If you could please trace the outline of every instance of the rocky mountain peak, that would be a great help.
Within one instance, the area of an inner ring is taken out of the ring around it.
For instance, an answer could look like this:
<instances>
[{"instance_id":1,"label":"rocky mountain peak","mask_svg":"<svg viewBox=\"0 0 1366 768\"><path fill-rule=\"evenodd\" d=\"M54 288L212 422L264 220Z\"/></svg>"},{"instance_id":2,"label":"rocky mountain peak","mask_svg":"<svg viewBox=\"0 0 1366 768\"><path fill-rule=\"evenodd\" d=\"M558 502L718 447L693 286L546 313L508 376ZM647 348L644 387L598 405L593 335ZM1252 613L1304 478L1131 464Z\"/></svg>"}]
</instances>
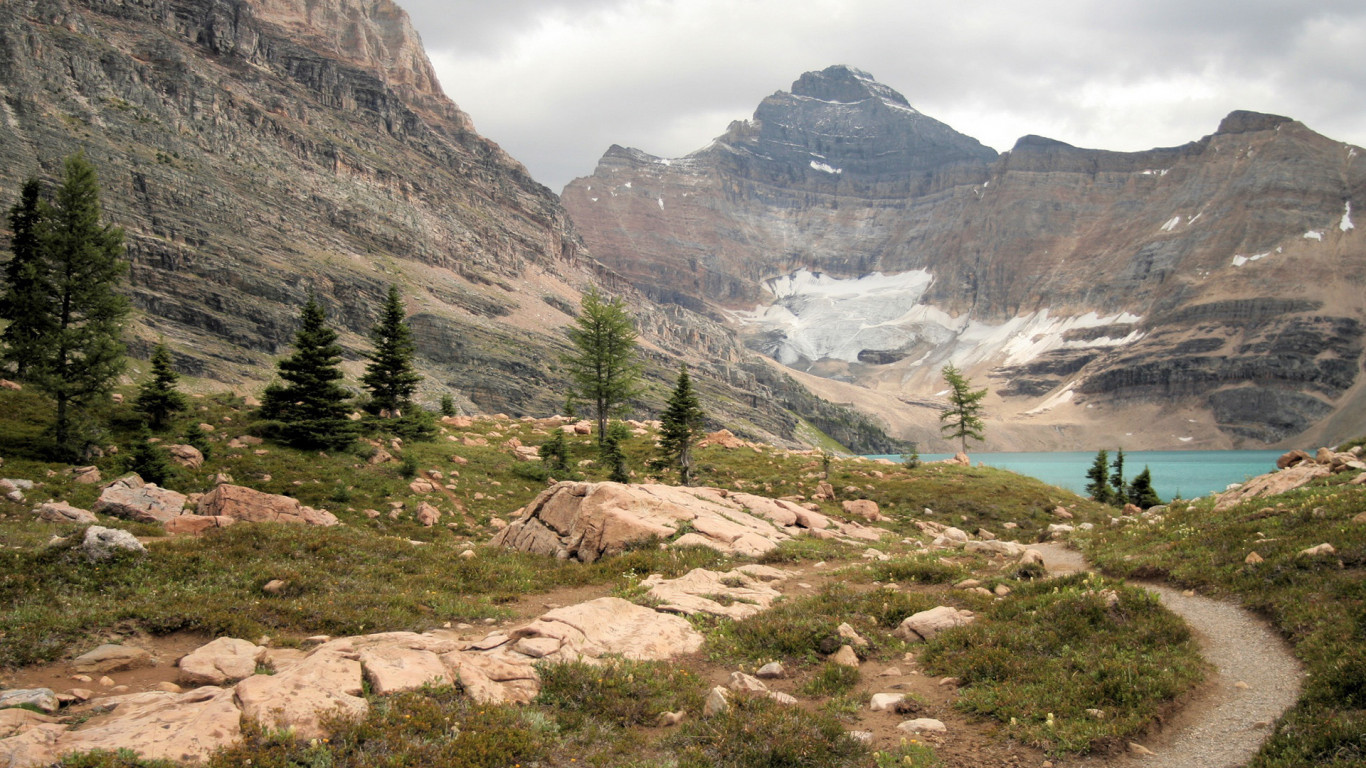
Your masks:
<instances>
[{"instance_id":1,"label":"rocky mountain peak","mask_svg":"<svg viewBox=\"0 0 1366 768\"><path fill-rule=\"evenodd\" d=\"M406 12L391 0L244 0L257 19L281 28L295 40L331 58L335 58L368 71L412 104L445 113L452 112L419 37Z\"/></svg>"},{"instance_id":2,"label":"rocky mountain peak","mask_svg":"<svg viewBox=\"0 0 1366 768\"><path fill-rule=\"evenodd\" d=\"M1215 134L1223 135L1256 132L1276 129L1282 124L1294 122L1292 118L1283 116L1242 110L1232 112L1222 120Z\"/></svg>"},{"instance_id":3,"label":"rocky mountain peak","mask_svg":"<svg viewBox=\"0 0 1366 768\"><path fill-rule=\"evenodd\" d=\"M792 95L813 98L829 102L852 104L874 98L910 109L910 105L904 96L893 89L876 81L870 73L844 65L835 65L820 71L804 73L792 86Z\"/></svg>"}]
</instances>

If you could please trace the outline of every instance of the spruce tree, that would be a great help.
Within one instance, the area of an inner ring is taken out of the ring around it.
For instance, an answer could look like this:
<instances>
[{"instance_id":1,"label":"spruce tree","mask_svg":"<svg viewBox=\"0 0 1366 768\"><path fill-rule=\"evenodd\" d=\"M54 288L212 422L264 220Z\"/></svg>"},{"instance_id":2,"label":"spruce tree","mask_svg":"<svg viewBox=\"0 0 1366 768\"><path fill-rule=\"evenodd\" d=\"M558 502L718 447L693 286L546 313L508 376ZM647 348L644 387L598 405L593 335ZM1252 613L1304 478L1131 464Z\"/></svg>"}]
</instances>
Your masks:
<instances>
[{"instance_id":1,"label":"spruce tree","mask_svg":"<svg viewBox=\"0 0 1366 768\"><path fill-rule=\"evenodd\" d=\"M539 454L544 464L550 471L563 473L568 471L568 452L563 429L554 428L550 437L540 448Z\"/></svg>"},{"instance_id":2,"label":"spruce tree","mask_svg":"<svg viewBox=\"0 0 1366 768\"><path fill-rule=\"evenodd\" d=\"M26 380L41 358L41 344L57 327L50 270L44 251L45 232L51 215L51 209L41 197L41 184L36 178L31 178L23 184L19 199L9 213L9 222L12 233L11 256L5 267L5 291L0 297L0 317L10 322L1 335L3 362L13 367L15 378Z\"/></svg>"},{"instance_id":3,"label":"spruce tree","mask_svg":"<svg viewBox=\"0 0 1366 768\"><path fill-rule=\"evenodd\" d=\"M344 377L339 367L343 352L337 342L337 333L326 325L326 313L311 293L301 312L301 327L295 337L295 353L277 363L278 372L285 384L273 384L265 389L260 410L262 417L281 422L281 436L287 443L299 448L342 448L353 440L354 432L348 419L349 393L336 383Z\"/></svg>"},{"instance_id":4,"label":"spruce tree","mask_svg":"<svg viewBox=\"0 0 1366 768\"><path fill-rule=\"evenodd\" d=\"M968 437L983 442L982 400L987 393L988 389L973 390L967 378L951 363L942 368L942 375L946 383L950 386L949 406L940 413L941 427L941 434L951 439L959 438L962 452L966 453Z\"/></svg>"},{"instance_id":5,"label":"spruce tree","mask_svg":"<svg viewBox=\"0 0 1366 768\"><path fill-rule=\"evenodd\" d=\"M609 480L621 483L630 483L630 478L622 445L630 433L622 422L613 422L606 431L600 447L600 455L603 465L609 469Z\"/></svg>"},{"instance_id":6,"label":"spruce tree","mask_svg":"<svg viewBox=\"0 0 1366 768\"><path fill-rule=\"evenodd\" d=\"M1128 488L1128 501L1142 509L1148 509L1163 503L1153 487L1149 468L1145 466L1143 472L1136 476Z\"/></svg>"},{"instance_id":7,"label":"spruce tree","mask_svg":"<svg viewBox=\"0 0 1366 768\"><path fill-rule=\"evenodd\" d=\"M172 415L186 409L187 403L184 396L177 388L179 376L173 368L171 356L163 341L155 347L150 361L152 378L141 386L136 401L136 409L146 415L152 429L158 431L165 428Z\"/></svg>"},{"instance_id":8,"label":"spruce tree","mask_svg":"<svg viewBox=\"0 0 1366 768\"><path fill-rule=\"evenodd\" d=\"M39 356L32 362L31 382L56 403L56 414L52 430L58 457L69 460L79 457L81 435L74 434L73 421L85 408L108 396L124 366L124 347L119 338L129 302L115 290L127 266L123 259L123 230L102 224L97 176L94 167L79 153L66 159L63 179L45 226L41 250L48 278L47 302L52 308L52 326L35 345Z\"/></svg>"},{"instance_id":9,"label":"spruce tree","mask_svg":"<svg viewBox=\"0 0 1366 768\"><path fill-rule=\"evenodd\" d=\"M415 347L410 329L405 319L405 312L398 286L391 285L377 322L370 332L374 350L367 355L370 361L360 381L371 394L371 408L378 413L395 419L408 407L421 377L414 369Z\"/></svg>"},{"instance_id":10,"label":"spruce tree","mask_svg":"<svg viewBox=\"0 0 1366 768\"><path fill-rule=\"evenodd\" d=\"M1085 489L1092 499L1100 503L1109 504L1115 500L1115 494L1111 486L1109 476L1109 465L1108 452L1102 448L1098 453L1092 465L1088 470L1086 477L1090 482L1086 485Z\"/></svg>"},{"instance_id":11,"label":"spruce tree","mask_svg":"<svg viewBox=\"0 0 1366 768\"><path fill-rule=\"evenodd\" d=\"M138 434L130 448L124 464L126 471L135 472L146 482L164 485L174 474L175 470L171 463L167 451L152 441L152 434L148 425L145 421L141 426Z\"/></svg>"},{"instance_id":12,"label":"spruce tree","mask_svg":"<svg viewBox=\"0 0 1366 768\"><path fill-rule=\"evenodd\" d=\"M1111 484L1117 496L1122 496L1127 488L1124 473L1124 453L1122 448L1117 449L1116 455L1111 465L1113 471L1110 478Z\"/></svg>"},{"instance_id":13,"label":"spruce tree","mask_svg":"<svg viewBox=\"0 0 1366 768\"><path fill-rule=\"evenodd\" d=\"M681 485L688 486L692 480L692 446L703 430L705 417L698 398L691 385L686 364L681 366L676 385L661 417L659 448L662 456L652 464L657 468L674 467L679 471Z\"/></svg>"},{"instance_id":14,"label":"spruce tree","mask_svg":"<svg viewBox=\"0 0 1366 768\"><path fill-rule=\"evenodd\" d=\"M581 312L567 334L578 351L565 358L578 394L593 404L598 425L599 447L605 444L609 417L626 401L638 393L641 365L636 356L636 332L620 298L605 301L595 286L581 300Z\"/></svg>"}]
</instances>

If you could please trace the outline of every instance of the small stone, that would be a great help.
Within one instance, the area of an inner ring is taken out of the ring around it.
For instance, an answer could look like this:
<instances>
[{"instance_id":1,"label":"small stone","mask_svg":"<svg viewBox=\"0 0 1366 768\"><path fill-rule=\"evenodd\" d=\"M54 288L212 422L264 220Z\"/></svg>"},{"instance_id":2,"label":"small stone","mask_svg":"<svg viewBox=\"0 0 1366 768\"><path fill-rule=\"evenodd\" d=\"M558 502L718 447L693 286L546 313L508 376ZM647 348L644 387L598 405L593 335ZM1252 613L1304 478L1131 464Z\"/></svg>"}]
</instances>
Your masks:
<instances>
[{"instance_id":1,"label":"small stone","mask_svg":"<svg viewBox=\"0 0 1366 768\"><path fill-rule=\"evenodd\" d=\"M458 556L463 559L471 559L477 556L473 550L468 549L463 551Z\"/></svg>"},{"instance_id":2,"label":"small stone","mask_svg":"<svg viewBox=\"0 0 1366 768\"><path fill-rule=\"evenodd\" d=\"M107 675L99 678L97 682L100 686L108 688L112 688L116 685L115 681Z\"/></svg>"},{"instance_id":3,"label":"small stone","mask_svg":"<svg viewBox=\"0 0 1366 768\"><path fill-rule=\"evenodd\" d=\"M1182 593L1183 596L1188 597L1194 597L1196 594L1194 590L1184 590Z\"/></svg>"},{"instance_id":4,"label":"small stone","mask_svg":"<svg viewBox=\"0 0 1366 768\"><path fill-rule=\"evenodd\" d=\"M739 692L760 693L768 692L768 688L762 681L755 677L746 674L742 672L737 671L732 673L727 684L728 689Z\"/></svg>"},{"instance_id":5,"label":"small stone","mask_svg":"<svg viewBox=\"0 0 1366 768\"><path fill-rule=\"evenodd\" d=\"M957 687L960 683L960 679L956 677L943 677L938 683L939 686L944 687Z\"/></svg>"},{"instance_id":6,"label":"small stone","mask_svg":"<svg viewBox=\"0 0 1366 768\"><path fill-rule=\"evenodd\" d=\"M83 674L71 675L71 679L83 683L92 683L93 679L91 676Z\"/></svg>"},{"instance_id":7,"label":"small stone","mask_svg":"<svg viewBox=\"0 0 1366 768\"><path fill-rule=\"evenodd\" d=\"M1247 690L1250 688L1249 684L1243 681L1239 681L1234 684L1234 688L1241 690Z\"/></svg>"},{"instance_id":8,"label":"small stone","mask_svg":"<svg viewBox=\"0 0 1366 768\"><path fill-rule=\"evenodd\" d=\"M877 693L872 696L870 702L869 707L870 711L886 711L894 709L896 705L905 699L906 694L898 693Z\"/></svg>"},{"instance_id":9,"label":"small stone","mask_svg":"<svg viewBox=\"0 0 1366 768\"><path fill-rule=\"evenodd\" d=\"M1255 551L1248 553L1244 561L1247 565L1255 565L1264 562L1264 559Z\"/></svg>"},{"instance_id":10,"label":"small stone","mask_svg":"<svg viewBox=\"0 0 1366 768\"><path fill-rule=\"evenodd\" d=\"M1328 543L1324 543L1302 550L1299 554L1307 556L1312 556L1331 555L1336 553L1335 547Z\"/></svg>"},{"instance_id":11,"label":"small stone","mask_svg":"<svg viewBox=\"0 0 1366 768\"><path fill-rule=\"evenodd\" d=\"M681 724L686 718L686 712L681 710L676 712L667 712L661 713L658 719L658 725L661 727L672 727Z\"/></svg>"},{"instance_id":12,"label":"small stone","mask_svg":"<svg viewBox=\"0 0 1366 768\"><path fill-rule=\"evenodd\" d=\"M156 690L172 693L179 693L183 692L182 687L171 681L162 681L155 686Z\"/></svg>"},{"instance_id":13,"label":"small stone","mask_svg":"<svg viewBox=\"0 0 1366 768\"><path fill-rule=\"evenodd\" d=\"M873 743L874 735L872 731L851 731L847 733L850 738L865 745L870 745Z\"/></svg>"},{"instance_id":14,"label":"small stone","mask_svg":"<svg viewBox=\"0 0 1366 768\"><path fill-rule=\"evenodd\" d=\"M774 661L763 665L756 673L756 677L763 679L782 679L785 675L784 668L780 662Z\"/></svg>"},{"instance_id":15,"label":"small stone","mask_svg":"<svg viewBox=\"0 0 1366 768\"><path fill-rule=\"evenodd\" d=\"M896 667L887 667L878 675L881 677L899 677L903 674L900 668Z\"/></svg>"},{"instance_id":16,"label":"small stone","mask_svg":"<svg viewBox=\"0 0 1366 768\"><path fill-rule=\"evenodd\" d=\"M86 702L94 696L94 692L89 689L83 688L71 688L66 693L79 702Z\"/></svg>"},{"instance_id":17,"label":"small stone","mask_svg":"<svg viewBox=\"0 0 1366 768\"><path fill-rule=\"evenodd\" d=\"M724 687L716 686L710 692L704 705L703 716L708 717L727 712L730 707L728 696L728 692Z\"/></svg>"},{"instance_id":18,"label":"small stone","mask_svg":"<svg viewBox=\"0 0 1366 768\"><path fill-rule=\"evenodd\" d=\"M768 691L766 695L771 699L786 706L791 706L797 704L797 699L793 696L789 694L777 691Z\"/></svg>"},{"instance_id":19,"label":"small stone","mask_svg":"<svg viewBox=\"0 0 1366 768\"><path fill-rule=\"evenodd\" d=\"M841 623L837 629L839 636L850 641L855 647L864 647L868 645L868 641L860 635L852 626L847 623Z\"/></svg>"},{"instance_id":20,"label":"small stone","mask_svg":"<svg viewBox=\"0 0 1366 768\"><path fill-rule=\"evenodd\" d=\"M996 596L1003 597L1008 596L1011 592L1010 588L1003 584L999 584L994 588L993 592Z\"/></svg>"},{"instance_id":21,"label":"small stone","mask_svg":"<svg viewBox=\"0 0 1366 768\"><path fill-rule=\"evenodd\" d=\"M262 587L262 591L267 594L277 596L283 593L289 584L285 581L280 579L272 579Z\"/></svg>"},{"instance_id":22,"label":"small stone","mask_svg":"<svg viewBox=\"0 0 1366 768\"><path fill-rule=\"evenodd\" d=\"M1104 719L1105 715L1104 711L1099 709L1087 709L1086 712L1088 715L1098 720Z\"/></svg>"},{"instance_id":23,"label":"small stone","mask_svg":"<svg viewBox=\"0 0 1366 768\"><path fill-rule=\"evenodd\" d=\"M830 657L830 661L837 664L853 668L859 668L859 660L857 654L851 646L843 644L837 652Z\"/></svg>"},{"instance_id":24,"label":"small stone","mask_svg":"<svg viewBox=\"0 0 1366 768\"><path fill-rule=\"evenodd\" d=\"M1128 750L1133 754L1141 756L1151 756L1156 754L1142 745L1135 742L1128 742Z\"/></svg>"},{"instance_id":25,"label":"small stone","mask_svg":"<svg viewBox=\"0 0 1366 768\"><path fill-rule=\"evenodd\" d=\"M947 729L943 722L936 719L928 718L919 718L912 720L906 721L898 725L897 729L904 732L912 734L916 734L932 732L945 732Z\"/></svg>"}]
</instances>

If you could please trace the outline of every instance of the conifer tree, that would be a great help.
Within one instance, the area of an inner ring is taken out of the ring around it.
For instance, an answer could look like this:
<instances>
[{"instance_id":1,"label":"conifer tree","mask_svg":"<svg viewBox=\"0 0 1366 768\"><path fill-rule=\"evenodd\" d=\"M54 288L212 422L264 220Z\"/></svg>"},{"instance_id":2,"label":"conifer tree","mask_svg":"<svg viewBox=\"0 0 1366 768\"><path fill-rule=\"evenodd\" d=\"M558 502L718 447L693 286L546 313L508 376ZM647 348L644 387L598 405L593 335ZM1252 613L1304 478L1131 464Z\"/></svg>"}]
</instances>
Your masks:
<instances>
[{"instance_id":1,"label":"conifer tree","mask_svg":"<svg viewBox=\"0 0 1366 768\"><path fill-rule=\"evenodd\" d=\"M9 212L9 222L12 233L11 256L5 267L6 288L0 298L0 317L11 322L0 335L4 363L13 366L14 376L22 381L27 378L41 358L41 343L56 329L50 270L44 251L45 232L52 212L41 196L41 186L37 178L31 178L23 184L19 199Z\"/></svg>"},{"instance_id":2,"label":"conifer tree","mask_svg":"<svg viewBox=\"0 0 1366 768\"><path fill-rule=\"evenodd\" d=\"M578 394L593 404L598 425L599 447L605 444L609 417L626 401L638 393L641 365L636 356L636 332L620 298L605 301L595 286L581 300L581 312L567 334L578 351L565 358Z\"/></svg>"},{"instance_id":3,"label":"conifer tree","mask_svg":"<svg viewBox=\"0 0 1366 768\"><path fill-rule=\"evenodd\" d=\"M1153 487L1149 468L1145 466L1144 470L1134 478L1128 489L1128 501L1142 509L1148 509L1163 503Z\"/></svg>"},{"instance_id":4,"label":"conifer tree","mask_svg":"<svg viewBox=\"0 0 1366 768\"><path fill-rule=\"evenodd\" d=\"M941 434L951 439L959 439L962 451L966 453L967 438L971 438L978 441L984 441L983 432L984 425L980 415L983 408L982 401L987 393L988 389L973 390L967 378L951 363L942 368L942 375L946 383L950 386L949 406L940 413L941 427Z\"/></svg>"},{"instance_id":5,"label":"conifer tree","mask_svg":"<svg viewBox=\"0 0 1366 768\"><path fill-rule=\"evenodd\" d=\"M673 467L679 471L681 485L688 486L692 480L692 446L703 430L705 417L698 398L691 385L686 364L681 366L675 387L661 416L659 447L662 456L651 464L658 469Z\"/></svg>"},{"instance_id":6,"label":"conifer tree","mask_svg":"<svg viewBox=\"0 0 1366 768\"><path fill-rule=\"evenodd\" d=\"M621 445L629 435L627 428L620 422L613 422L606 432L600 448L600 454L602 462L609 470L609 479L614 482L629 483L630 477L626 462L626 457Z\"/></svg>"},{"instance_id":7,"label":"conifer tree","mask_svg":"<svg viewBox=\"0 0 1366 768\"><path fill-rule=\"evenodd\" d=\"M286 442L299 448L340 448L350 443L354 436L348 417L349 393L337 383L344 377L339 367L343 352L337 342L337 333L326 325L326 313L311 293L301 312L301 327L295 337L295 353L277 363L278 372L285 384L272 384L265 390L260 411L263 417L281 422L281 435Z\"/></svg>"},{"instance_id":8,"label":"conifer tree","mask_svg":"<svg viewBox=\"0 0 1366 768\"><path fill-rule=\"evenodd\" d=\"M205 460L211 459L212 449L212 445L209 440L207 434L198 423L192 423L186 430L184 434L185 443L197 449Z\"/></svg>"},{"instance_id":9,"label":"conifer tree","mask_svg":"<svg viewBox=\"0 0 1366 768\"><path fill-rule=\"evenodd\" d=\"M563 473L568 471L568 454L564 431L558 428L554 428L550 437L540 448L539 454L544 464L550 471Z\"/></svg>"},{"instance_id":10,"label":"conifer tree","mask_svg":"<svg viewBox=\"0 0 1366 768\"><path fill-rule=\"evenodd\" d=\"M173 475L175 470L170 461L167 451L152 441L152 434L148 425L144 421L129 451L125 464L126 471L135 472L146 482L164 485Z\"/></svg>"},{"instance_id":11,"label":"conifer tree","mask_svg":"<svg viewBox=\"0 0 1366 768\"><path fill-rule=\"evenodd\" d=\"M1111 465L1113 471L1110 478L1111 484L1117 496L1123 496L1127 487L1124 472L1124 453L1122 448L1117 449L1116 455Z\"/></svg>"},{"instance_id":12,"label":"conifer tree","mask_svg":"<svg viewBox=\"0 0 1366 768\"><path fill-rule=\"evenodd\" d=\"M1085 489L1092 499L1100 503L1109 504L1115 500L1115 494L1111 486L1109 476L1109 465L1108 452L1102 448L1098 453L1086 476L1090 482L1086 485Z\"/></svg>"},{"instance_id":13,"label":"conifer tree","mask_svg":"<svg viewBox=\"0 0 1366 768\"><path fill-rule=\"evenodd\" d=\"M443 394L440 400L440 412L443 417L453 417L457 413L453 397L449 394Z\"/></svg>"},{"instance_id":14,"label":"conifer tree","mask_svg":"<svg viewBox=\"0 0 1366 768\"><path fill-rule=\"evenodd\" d=\"M187 403L184 396L177 388L179 376L173 368L171 356L164 342L157 343L150 360L152 378L141 386L136 401L136 409L146 415L152 429L158 431L165 428L172 415L186 409Z\"/></svg>"},{"instance_id":15,"label":"conifer tree","mask_svg":"<svg viewBox=\"0 0 1366 768\"><path fill-rule=\"evenodd\" d=\"M94 167L79 153L65 160L64 177L45 225L40 249L47 271L47 305L52 317L50 329L35 343L38 356L32 363L31 382L56 403L53 431L57 456L69 460L79 457L78 436L73 429L73 417L97 401L108 396L124 366L124 348L119 338L129 302L115 290L126 267L123 257L123 230L102 224L98 184Z\"/></svg>"},{"instance_id":16,"label":"conifer tree","mask_svg":"<svg viewBox=\"0 0 1366 768\"><path fill-rule=\"evenodd\" d=\"M371 407L378 413L395 419L408 407L421 377L414 369L415 348L410 328L405 319L405 311L397 285L391 285L377 322L370 332L375 349L367 355L370 361L360 381L371 394Z\"/></svg>"}]
</instances>

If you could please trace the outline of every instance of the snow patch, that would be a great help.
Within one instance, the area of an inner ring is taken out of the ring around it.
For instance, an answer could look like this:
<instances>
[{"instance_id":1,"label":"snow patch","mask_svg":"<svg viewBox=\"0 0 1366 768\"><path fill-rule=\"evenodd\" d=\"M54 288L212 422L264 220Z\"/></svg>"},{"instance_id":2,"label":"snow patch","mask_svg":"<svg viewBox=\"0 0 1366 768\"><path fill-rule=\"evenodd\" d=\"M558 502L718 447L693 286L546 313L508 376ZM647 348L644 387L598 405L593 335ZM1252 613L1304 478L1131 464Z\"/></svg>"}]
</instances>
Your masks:
<instances>
[{"instance_id":1,"label":"snow patch","mask_svg":"<svg viewBox=\"0 0 1366 768\"><path fill-rule=\"evenodd\" d=\"M1239 267L1251 262L1260 260L1270 255L1270 252L1263 252L1265 253L1256 254L1249 257L1239 255L1235 255L1232 260L1232 266Z\"/></svg>"},{"instance_id":2,"label":"snow patch","mask_svg":"<svg viewBox=\"0 0 1366 768\"><path fill-rule=\"evenodd\" d=\"M1323 232L1318 230L1311 230L1304 233L1303 238L1315 240L1321 242L1323 239Z\"/></svg>"},{"instance_id":3,"label":"snow patch","mask_svg":"<svg viewBox=\"0 0 1366 768\"><path fill-rule=\"evenodd\" d=\"M655 161L659 164L666 166L672 166L672 160L665 158L660 158Z\"/></svg>"},{"instance_id":4,"label":"snow patch","mask_svg":"<svg viewBox=\"0 0 1366 768\"><path fill-rule=\"evenodd\" d=\"M1354 229L1354 225L1351 219L1351 202L1347 201L1345 204L1345 211L1339 224L1339 228L1343 233Z\"/></svg>"},{"instance_id":5,"label":"snow patch","mask_svg":"<svg viewBox=\"0 0 1366 768\"><path fill-rule=\"evenodd\" d=\"M628 181L628 182L624 183L623 187L627 189L628 189L632 188L632 182Z\"/></svg>"},{"instance_id":6,"label":"snow patch","mask_svg":"<svg viewBox=\"0 0 1366 768\"><path fill-rule=\"evenodd\" d=\"M1024 412L1024 415L1035 415L1049 411L1058 406L1073 401L1075 394L1073 388L1076 384L1069 384L1064 390L1050 397L1037 407Z\"/></svg>"},{"instance_id":7,"label":"snow patch","mask_svg":"<svg viewBox=\"0 0 1366 768\"><path fill-rule=\"evenodd\" d=\"M599 198L597 197L591 197L590 200L595 203L599 201Z\"/></svg>"},{"instance_id":8,"label":"snow patch","mask_svg":"<svg viewBox=\"0 0 1366 768\"><path fill-rule=\"evenodd\" d=\"M1180 223L1182 219L1181 215L1176 215L1169 220L1161 227L1161 231L1170 232L1174 230Z\"/></svg>"},{"instance_id":9,"label":"snow patch","mask_svg":"<svg viewBox=\"0 0 1366 768\"><path fill-rule=\"evenodd\" d=\"M1181 443L1187 443L1192 442L1195 438L1187 436L1189 437L1182 437L1178 438Z\"/></svg>"},{"instance_id":10,"label":"snow patch","mask_svg":"<svg viewBox=\"0 0 1366 768\"><path fill-rule=\"evenodd\" d=\"M803 270L765 283L774 298L771 304L735 314L736 320L756 328L767 339L763 351L786 365L829 359L855 363L864 350L915 352L923 356L932 352L936 358L966 367L982 362L1022 365L1053 349L1116 347L1133 343L1144 335L1131 327L1143 318L1126 313L1102 317L1093 312L1073 317L1051 317L1047 310L1023 315L998 325L974 321L969 314L954 316L921 301L934 277L922 269L891 275L875 273L854 279L842 279ZM1081 340L1067 340L1067 332L1076 329L1112 326L1123 326L1123 331Z\"/></svg>"},{"instance_id":11,"label":"snow patch","mask_svg":"<svg viewBox=\"0 0 1366 768\"><path fill-rule=\"evenodd\" d=\"M821 163L813 160L809 163L812 169L835 175L842 174L843 170L842 169L833 167L825 163Z\"/></svg>"},{"instance_id":12,"label":"snow patch","mask_svg":"<svg viewBox=\"0 0 1366 768\"><path fill-rule=\"evenodd\" d=\"M662 197L656 199L659 207L661 211L664 210L664 202L662 198Z\"/></svg>"},{"instance_id":13,"label":"snow patch","mask_svg":"<svg viewBox=\"0 0 1366 768\"><path fill-rule=\"evenodd\" d=\"M1159 177L1167 175L1170 169L1147 169L1140 171L1140 175L1151 176L1159 176Z\"/></svg>"}]
</instances>

